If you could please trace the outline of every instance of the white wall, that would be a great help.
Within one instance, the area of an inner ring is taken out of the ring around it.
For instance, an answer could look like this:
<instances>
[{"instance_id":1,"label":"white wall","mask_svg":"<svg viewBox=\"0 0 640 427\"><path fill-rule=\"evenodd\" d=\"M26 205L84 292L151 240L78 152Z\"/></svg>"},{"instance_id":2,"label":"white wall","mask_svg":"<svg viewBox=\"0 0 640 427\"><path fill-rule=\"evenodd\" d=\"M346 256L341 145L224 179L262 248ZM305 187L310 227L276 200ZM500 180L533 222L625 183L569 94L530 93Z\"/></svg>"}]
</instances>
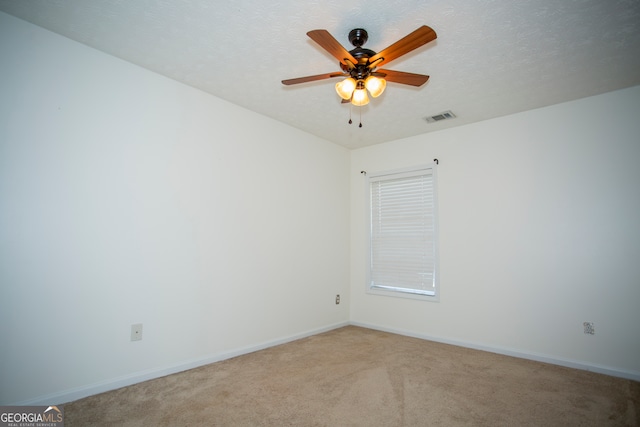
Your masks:
<instances>
[{"instance_id":1,"label":"white wall","mask_svg":"<svg viewBox=\"0 0 640 427\"><path fill-rule=\"evenodd\" d=\"M574 366L640 379L640 144L640 86L577 101L353 151L351 169L352 208L351 322L393 331ZM440 303L434 303L365 294L365 197L361 170L372 172L416 165L438 157L441 291ZM595 322L595 336L584 335L582 321Z\"/></svg>"},{"instance_id":2,"label":"white wall","mask_svg":"<svg viewBox=\"0 0 640 427\"><path fill-rule=\"evenodd\" d=\"M335 294L349 294L349 152L345 149L0 13L0 331L0 403L56 403L347 323L348 297L337 307ZM129 341L131 323L144 323L142 342Z\"/></svg>"}]
</instances>

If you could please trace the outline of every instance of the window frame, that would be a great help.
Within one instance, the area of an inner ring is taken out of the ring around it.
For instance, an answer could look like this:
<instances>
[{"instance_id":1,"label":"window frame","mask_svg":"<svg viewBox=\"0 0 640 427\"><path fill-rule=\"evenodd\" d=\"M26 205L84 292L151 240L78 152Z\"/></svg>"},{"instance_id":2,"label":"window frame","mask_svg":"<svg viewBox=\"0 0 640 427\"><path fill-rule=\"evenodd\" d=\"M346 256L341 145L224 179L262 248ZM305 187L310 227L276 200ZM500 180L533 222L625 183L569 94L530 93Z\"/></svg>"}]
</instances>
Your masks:
<instances>
[{"instance_id":1,"label":"window frame","mask_svg":"<svg viewBox=\"0 0 640 427\"><path fill-rule=\"evenodd\" d=\"M437 164L434 162L412 167L372 173L366 175L366 205L366 275L365 288L367 294L396 297L435 302L439 302L440 298L439 275L439 267L438 202L437 191L438 187L437 180ZM400 287L396 288L391 287L387 288L376 287L372 282L373 259L372 250L373 229L372 190L372 180L377 181L385 180L384 177L390 180L401 178L403 176L420 175L421 172L430 174L432 178L433 226L432 236L434 261L433 262L433 295L413 292L409 290L404 290Z\"/></svg>"}]
</instances>

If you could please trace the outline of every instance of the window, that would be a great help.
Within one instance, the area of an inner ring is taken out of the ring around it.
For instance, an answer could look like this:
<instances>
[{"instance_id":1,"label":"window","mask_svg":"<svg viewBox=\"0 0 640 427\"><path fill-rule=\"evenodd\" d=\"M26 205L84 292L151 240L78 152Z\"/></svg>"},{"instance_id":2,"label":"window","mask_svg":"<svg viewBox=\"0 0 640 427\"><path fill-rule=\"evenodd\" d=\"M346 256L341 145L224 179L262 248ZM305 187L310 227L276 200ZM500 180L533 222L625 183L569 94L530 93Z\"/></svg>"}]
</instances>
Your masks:
<instances>
[{"instance_id":1,"label":"window","mask_svg":"<svg viewBox=\"0 0 640 427\"><path fill-rule=\"evenodd\" d=\"M432 300L438 299L437 273L437 248L436 244L437 228L436 185L435 164L416 168L373 174L368 177L370 215L369 262L369 271L367 283L367 292L377 294Z\"/></svg>"}]
</instances>

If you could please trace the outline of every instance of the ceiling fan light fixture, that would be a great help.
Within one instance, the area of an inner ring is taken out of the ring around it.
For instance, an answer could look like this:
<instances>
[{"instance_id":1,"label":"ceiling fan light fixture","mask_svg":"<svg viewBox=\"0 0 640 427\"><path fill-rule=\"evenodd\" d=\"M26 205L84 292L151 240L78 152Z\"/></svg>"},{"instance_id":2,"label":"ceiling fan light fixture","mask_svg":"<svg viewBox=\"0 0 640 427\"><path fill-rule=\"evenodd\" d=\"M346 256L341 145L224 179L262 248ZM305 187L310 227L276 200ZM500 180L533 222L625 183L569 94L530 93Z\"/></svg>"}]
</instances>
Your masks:
<instances>
[{"instance_id":1,"label":"ceiling fan light fixture","mask_svg":"<svg viewBox=\"0 0 640 427\"><path fill-rule=\"evenodd\" d=\"M353 93L357 85L356 80L350 77L337 83L335 87L338 94L341 98L347 100L351 99Z\"/></svg>"},{"instance_id":2,"label":"ceiling fan light fixture","mask_svg":"<svg viewBox=\"0 0 640 427\"><path fill-rule=\"evenodd\" d=\"M359 80L357 86L357 87L354 91L351 99L351 103L356 106L363 106L369 104L369 99L366 88L364 86L363 81Z\"/></svg>"},{"instance_id":3,"label":"ceiling fan light fixture","mask_svg":"<svg viewBox=\"0 0 640 427\"><path fill-rule=\"evenodd\" d=\"M373 76L369 76L365 81L364 85L371 95L372 97L376 98L381 95L384 91L386 87L386 80Z\"/></svg>"},{"instance_id":4,"label":"ceiling fan light fixture","mask_svg":"<svg viewBox=\"0 0 640 427\"><path fill-rule=\"evenodd\" d=\"M327 30L318 29L307 32L308 36L329 54L339 61L341 72L321 74L291 79L283 80L283 85L290 85L338 77L345 79L335 85L336 92L343 99L343 103L351 102L354 106L363 106L369 104L369 97L378 97L385 91L387 78L391 82L419 87L428 81L429 76L386 69L376 71L378 66L388 63L436 39L437 35L434 30L426 25L422 25L416 30L377 53L372 50L362 47L368 39L367 31L359 27L349 32L349 41L356 47L348 52Z\"/></svg>"}]
</instances>

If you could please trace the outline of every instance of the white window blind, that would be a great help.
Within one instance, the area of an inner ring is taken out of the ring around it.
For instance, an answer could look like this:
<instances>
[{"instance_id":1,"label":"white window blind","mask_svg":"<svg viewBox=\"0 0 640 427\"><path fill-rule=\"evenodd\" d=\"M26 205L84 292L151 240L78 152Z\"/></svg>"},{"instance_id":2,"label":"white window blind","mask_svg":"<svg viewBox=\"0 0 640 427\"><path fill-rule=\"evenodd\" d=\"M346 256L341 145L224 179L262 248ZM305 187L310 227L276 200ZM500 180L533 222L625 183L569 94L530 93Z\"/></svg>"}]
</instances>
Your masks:
<instances>
[{"instance_id":1,"label":"white window blind","mask_svg":"<svg viewBox=\"0 0 640 427\"><path fill-rule=\"evenodd\" d=\"M369 178L370 194L370 275L369 290L376 291L398 292L418 296L435 296L437 288L436 283L436 228L435 179L433 166L402 172L373 175Z\"/></svg>"}]
</instances>

